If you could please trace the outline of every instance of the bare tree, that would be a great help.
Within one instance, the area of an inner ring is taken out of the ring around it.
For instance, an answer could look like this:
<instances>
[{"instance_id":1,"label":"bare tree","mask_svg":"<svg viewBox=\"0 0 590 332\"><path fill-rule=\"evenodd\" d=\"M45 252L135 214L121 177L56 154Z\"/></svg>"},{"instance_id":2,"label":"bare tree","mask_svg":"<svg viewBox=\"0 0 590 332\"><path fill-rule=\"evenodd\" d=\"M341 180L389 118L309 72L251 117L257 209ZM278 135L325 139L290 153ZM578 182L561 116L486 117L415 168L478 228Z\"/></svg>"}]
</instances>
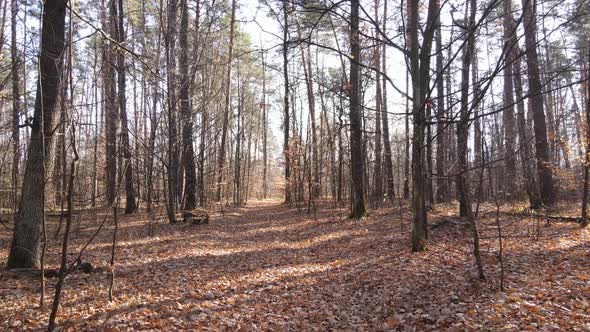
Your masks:
<instances>
[{"instance_id":1,"label":"bare tree","mask_svg":"<svg viewBox=\"0 0 590 332\"><path fill-rule=\"evenodd\" d=\"M65 24L66 0L46 1L43 10L41 40L41 49L39 63L39 74L33 119L25 169L21 199L15 219L15 225L12 242L7 262L7 268L16 268L39 267L45 202L45 188L46 172L45 167L53 142L55 119L58 110L62 81L65 47Z\"/></svg>"},{"instance_id":2,"label":"bare tree","mask_svg":"<svg viewBox=\"0 0 590 332\"><path fill-rule=\"evenodd\" d=\"M289 92L290 88L289 83L288 66L289 30L289 23L288 19L289 15L288 10L288 0L282 0L283 23L282 25L283 35L282 46L283 68L284 87L283 98L283 129L284 135L283 152L285 160L285 204L289 205L292 203L291 188L290 181L291 183L291 172L289 144L289 139L290 135L289 131L290 121L289 98Z\"/></svg>"},{"instance_id":3,"label":"bare tree","mask_svg":"<svg viewBox=\"0 0 590 332\"><path fill-rule=\"evenodd\" d=\"M176 218L179 181L179 164L176 109L177 102L175 90L176 74L176 51L175 47L177 30L176 26L177 22L177 0L170 0L168 3L167 26L165 37L167 72L167 79L168 129L168 159L167 172L168 178L167 182L168 186L168 193L167 206L168 218L170 223L176 223Z\"/></svg>"},{"instance_id":4,"label":"bare tree","mask_svg":"<svg viewBox=\"0 0 590 332\"><path fill-rule=\"evenodd\" d=\"M349 91L350 105L349 117L350 121L350 143L352 188L351 193L351 217L356 219L364 217L366 213L364 201L364 161L362 151L363 145L360 94L360 80L359 76L360 66L360 45L359 22L359 0L351 0L350 33L351 56L350 67L350 87Z\"/></svg>"},{"instance_id":5,"label":"bare tree","mask_svg":"<svg viewBox=\"0 0 590 332\"><path fill-rule=\"evenodd\" d=\"M13 100L12 105L12 134L13 154L12 177L13 203L16 210L17 200L18 202L18 185L20 154L20 132L19 121L21 109L20 96L20 88L19 65L20 61L18 53L19 53L17 42L17 32L18 0L11 0L11 52L10 50L12 69L11 73L12 79L12 96Z\"/></svg>"},{"instance_id":6,"label":"bare tree","mask_svg":"<svg viewBox=\"0 0 590 332\"><path fill-rule=\"evenodd\" d=\"M426 249L428 237L426 202L426 175L425 152L426 108L426 98L429 87L431 49L436 27L435 23L439 12L439 0L429 0L427 20L421 47L418 43L419 16L418 11L418 3L413 1L407 1L407 23L406 27L407 41L407 49L409 53L409 71L412 83L412 115L413 125L412 148L412 182L413 186L412 197L413 220L412 239L412 251L421 251Z\"/></svg>"},{"instance_id":7,"label":"bare tree","mask_svg":"<svg viewBox=\"0 0 590 332\"><path fill-rule=\"evenodd\" d=\"M135 199L135 190L133 184L133 169L131 162L132 153L130 144L126 101L126 75L125 52L120 51L116 53L117 62L116 66L117 72L118 88L119 113L121 124L121 139L122 151L124 159L124 166L123 164L126 198L125 214L130 214L136 212L137 206ZM123 0L111 0L111 20L114 24L113 29L115 33L118 43L123 44L126 39L124 28L124 15Z\"/></svg>"},{"instance_id":8,"label":"bare tree","mask_svg":"<svg viewBox=\"0 0 590 332\"><path fill-rule=\"evenodd\" d=\"M179 46L180 92L180 111L183 125L182 138L182 157L183 167L185 174L186 187L185 191L184 210L193 210L196 206L196 174L195 155L193 145L193 136L194 125L193 116L190 107L190 77L188 59L189 50L188 47L188 20L189 12L187 0L180 0L181 10L181 20L179 38Z\"/></svg>"},{"instance_id":9,"label":"bare tree","mask_svg":"<svg viewBox=\"0 0 590 332\"><path fill-rule=\"evenodd\" d=\"M228 130L231 95L231 82L232 64L234 41L234 34L236 2L238 0L232 0L231 7L230 32L229 39L228 59L227 64L225 84L225 100L222 121L221 143L217 168L217 193L216 197L217 201L221 201L222 197L222 190L223 176L225 161L227 133Z\"/></svg>"},{"instance_id":10,"label":"bare tree","mask_svg":"<svg viewBox=\"0 0 590 332\"><path fill-rule=\"evenodd\" d=\"M547 129L543 103L543 94L542 85L539 72L539 64L537 48L537 41L536 0L523 0L523 15L525 36L527 67L529 90L529 111L532 111L534 127L538 178L540 194L543 204L549 205L553 203L555 199L554 185L553 180L553 173L549 154L549 150L547 136Z\"/></svg>"}]
</instances>

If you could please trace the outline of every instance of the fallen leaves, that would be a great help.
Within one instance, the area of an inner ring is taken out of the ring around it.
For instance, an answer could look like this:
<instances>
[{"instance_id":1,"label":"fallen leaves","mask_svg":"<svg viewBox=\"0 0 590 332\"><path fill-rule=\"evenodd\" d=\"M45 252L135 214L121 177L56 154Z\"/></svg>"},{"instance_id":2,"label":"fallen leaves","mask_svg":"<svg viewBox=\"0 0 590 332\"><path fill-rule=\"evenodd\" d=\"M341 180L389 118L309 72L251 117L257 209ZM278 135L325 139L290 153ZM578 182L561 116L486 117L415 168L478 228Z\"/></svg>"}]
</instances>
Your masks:
<instances>
[{"instance_id":1,"label":"fallen leaves","mask_svg":"<svg viewBox=\"0 0 590 332\"><path fill-rule=\"evenodd\" d=\"M582 330L590 328L590 290L588 230L579 230L567 224L544 225L538 242L531 236L535 221L504 220L506 281L508 291L498 293L497 241L494 228L484 226L495 221L482 219L482 252L489 281L483 284L477 280L469 243L460 226L449 224L433 230L429 251L413 255L409 250L409 212L402 211L404 225L400 225L398 210L386 209L375 211L361 223L344 219L345 212L323 208L316 218L296 210L266 203L235 210L223 217L214 216L210 225L195 228L188 225L152 224L155 236L149 236L147 218L142 214L122 220L118 262L115 274L115 301L108 302L106 292L109 273L73 274L67 281L58 322L66 330L134 331L139 330L433 330L524 330L534 328L544 330ZM45 327L48 312L38 310L39 281L30 277L0 271L0 330L33 330ZM86 259L100 267L108 267L109 240L107 228L89 248ZM86 222L85 232L73 238L72 248L79 248L94 226ZM59 247L52 243L48 251L49 265L56 266ZM431 219L452 217L450 210L439 206ZM8 248L1 248L0 260L5 259ZM1 240L9 239L10 234L0 233Z\"/></svg>"}]
</instances>

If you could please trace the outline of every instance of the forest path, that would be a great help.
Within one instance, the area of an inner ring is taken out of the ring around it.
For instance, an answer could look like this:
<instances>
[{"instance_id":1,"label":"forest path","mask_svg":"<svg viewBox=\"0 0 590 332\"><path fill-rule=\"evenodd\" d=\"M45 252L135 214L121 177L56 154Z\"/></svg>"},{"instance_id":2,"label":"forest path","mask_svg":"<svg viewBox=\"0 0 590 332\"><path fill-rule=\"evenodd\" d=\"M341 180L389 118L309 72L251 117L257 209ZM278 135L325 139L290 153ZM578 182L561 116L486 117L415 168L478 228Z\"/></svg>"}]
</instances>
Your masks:
<instances>
[{"instance_id":1,"label":"forest path","mask_svg":"<svg viewBox=\"0 0 590 332\"><path fill-rule=\"evenodd\" d=\"M535 324L553 325L563 329L578 325L588 317L587 304L590 299L590 255L589 234L568 224L561 224L542 229L542 241L534 241L526 236L505 240L505 256L507 292L498 293L498 268L496 240L485 239L494 233L493 220L481 220L482 252L488 276L488 283L478 281L470 252L469 240L459 226L447 225L432 231L429 251L422 253L409 252L410 213L404 209L401 225L399 210L390 208L375 211L363 221L346 220L347 210L323 207L316 217L296 208L288 208L275 201L265 201L227 210L224 215L215 214L208 225L168 224L163 220L151 225L146 215L123 216L120 221L115 274L115 301L111 303L107 298L111 227L105 229L83 257L100 268L90 275L77 272L68 278L59 317L60 323L81 330L195 330L353 330L449 329L453 326L459 329L501 329L508 322L519 329ZM47 320L48 310L41 314L38 309L39 280L0 271L0 330L17 330L41 327ZM72 251L76 253L97 225L88 215L80 230L73 233ZM507 235L525 234L531 224L522 220L514 229L504 229ZM48 251L49 267L56 267L59 247L55 242ZM450 218L445 210L432 213L431 223ZM2 247L0 260L4 260L8 250ZM4 240L8 235L5 231L0 236ZM56 282L51 278L48 283L50 287Z\"/></svg>"}]
</instances>

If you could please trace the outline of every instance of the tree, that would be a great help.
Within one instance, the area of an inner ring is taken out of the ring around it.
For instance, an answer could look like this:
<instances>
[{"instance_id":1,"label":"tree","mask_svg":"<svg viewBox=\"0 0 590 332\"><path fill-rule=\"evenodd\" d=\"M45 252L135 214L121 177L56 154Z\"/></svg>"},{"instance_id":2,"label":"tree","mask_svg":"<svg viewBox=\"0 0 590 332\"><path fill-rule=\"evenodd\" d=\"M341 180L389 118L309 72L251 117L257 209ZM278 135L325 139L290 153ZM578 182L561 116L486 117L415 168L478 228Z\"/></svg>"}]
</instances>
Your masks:
<instances>
[{"instance_id":1,"label":"tree","mask_svg":"<svg viewBox=\"0 0 590 332\"><path fill-rule=\"evenodd\" d=\"M12 69L11 73L12 79L12 96L13 100L12 119L12 134L13 154L12 177L13 203L16 209L18 197L18 184L20 153L20 132L19 121L21 109L20 96L20 86L19 67L20 63L18 54L19 52L17 44L17 32L18 0L11 0L11 48L10 52Z\"/></svg>"},{"instance_id":2,"label":"tree","mask_svg":"<svg viewBox=\"0 0 590 332\"><path fill-rule=\"evenodd\" d=\"M374 178L374 187L373 194L375 202L379 207L383 199L382 162L382 137L381 132L382 104L383 100L380 80L381 76L377 70L375 74L376 90L375 98L376 102L375 113L376 111L375 120L375 155ZM381 69L381 58L380 51L381 45L376 45L374 52L374 56L375 68ZM375 0L375 20L377 24L379 20L378 12L379 1ZM377 26L375 29L375 35L379 34Z\"/></svg>"},{"instance_id":3,"label":"tree","mask_svg":"<svg viewBox=\"0 0 590 332\"><path fill-rule=\"evenodd\" d=\"M194 122L190 107L190 79L188 59L189 50L188 45L188 5L187 0L181 0L181 20L179 38L179 46L180 92L180 111L183 125L182 138L182 159L186 182L185 191L184 210L193 210L196 206L196 174L195 155L193 145L193 138Z\"/></svg>"},{"instance_id":4,"label":"tree","mask_svg":"<svg viewBox=\"0 0 590 332\"><path fill-rule=\"evenodd\" d=\"M124 161L123 169L125 185L126 199L125 213L130 214L136 212L137 206L135 199L135 192L133 184L133 169L131 161L132 153L129 138L129 133L127 112L126 103L127 105L126 94L126 70L124 52L120 51L116 53L117 62L116 66L117 70L118 88L119 114L121 122L121 142L123 153ZM114 24L113 29L119 44L123 44L126 39L124 29L124 15L123 0L111 0L111 20Z\"/></svg>"},{"instance_id":5,"label":"tree","mask_svg":"<svg viewBox=\"0 0 590 332\"><path fill-rule=\"evenodd\" d=\"M440 14L436 21L436 33L435 37L436 51L436 72L437 78L436 87L437 91L436 108L436 118L437 122L436 137L436 163L437 185L436 196L435 198L437 202L442 202L446 200L447 196L446 180L444 176L445 168L445 125L443 121L445 114L445 103L443 71L444 71L443 63L442 36Z\"/></svg>"},{"instance_id":6,"label":"tree","mask_svg":"<svg viewBox=\"0 0 590 332\"><path fill-rule=\"evenodd\" d=\"M542 202L546 205L550 205L554 202L555 197L552 166L550 160L547 136L547 129L543 104L543 93L539 70L539 64L537 48L537 43L536 0L523 0L523 19L524 23L527 67L529 90L529 111L532 111L535 137L535 142L537 166L537 172L539 180L539 189Z\"/></svg>"},{"instance_id":7,"label":"tree","mask_svg":"<svg viewBox=\"0 0 590 332\"><path fill-rule=\"evenodd\" d=\"M392 200L395 196L394 179L394 173L392 161L392 151L390 139L389 124L387 101L387 80L384 74L382 76L382 96L383 100L381 105L382 107L382 129L384 152L384 169L386 181L386 189L388 197ZM381 69L382 73L385 73L387 68L386 64L387 52L386 43L382 43L381 61ZM386 34L387 14L387 8L388 0L384 0L382 32Z\"/></svg>"},{"instance_id":8,"label":"tree","mask_svg":"<svg viewBox=\"0 0 590 332\"><path fill-rule=\"evenodd\" d=\"M40 264L42 231L44 221L46 165L53 142L53 134L61 93L65 48L65 24L66 0L46 1L43 8L40 57L39 62L39 72L33 119L25 169L22 192L18 210L15 216L15 224L12 241L7 262L7 268L37 268Z\"/></svg>"},{"instance_id":9,"label":"tree","mask_svg":"<svg viewBox=\"0 0 590 332\"><path fill-rule=\"evenodd\" d=\"M223 173L224 169L227 134L229 122L229 117L231 97L231 80L234 40L236 0L232 0L231 5L230 31L229 40L228 59L227 64L225 84L225 99L222 120L221 142L217 170L217 196L216 194L217 201L221 201L222 197L222 191Z\"/></svg>"},{"instance_id":10,"label":"tree","mask_svg":"<svg viewBox=\"0 0 590 332\"><path fill-rule=\"evenodd\" d=\"M268 158L267 147L268 143L267 132L268 123L267 116L266 93L266 70L265 53L264 50L261 54L262 64L262 124L262 138L263 168L263 185L263 198L266 199L268 194Z\"/></svg>"},{"instance_id":11,"label":"tree","mask_svg":"<svg viewBox=\"0 0 590 332\"><path fill-rule=\"evenodd\" d=\"M435 21L439 13L439 0L429 0L427 20L421 47L418 43L418 33L419 25L418 2L408 1L406 10L408 19L406 27L407 43L407 49L409 60L409 69L412 85L412 119L413 125L412 148L412 182L413 186L412 197L413 222L412 237L412 251L421 251L426 249L428 237L426 202L426 172L424 143L426 124L426 98L429 86L430 54L436 26Z\"/></svg>"},{"instance_id":12,"label":"tree","mask_svg":"<svg viewBox=\"0 0 590 332\"><path fill-rule=\"evenodd\" d=\"M106 160L105 167L106 205L112 205L115 199L116 194L117 172L117 131L119 116L117 109L115 60L115 51L111 40L103 42L103 81L105 128L105 156ZM103 0L101 15L103 30L105 30L114 41L117 37L114 28L116 25L116 18L112 12L109 14L108 23L105 5ZM109 9L114 5L114 0L109 0Z\"/></svg>"},{"instance_id":13,"label":"tree","mask_svg":"<svg viewBox=\"0 0 590 332\"><path fill-rule=\"evenodd\" d=\"M472 110L476 108L479 102L478 98L473 100L470 108L469 103L469 84L470 68L475 50L475 36L477 28L475 20L476 16L476 0L469 0L469 18L466 11L466 18L468 29L465 33L467 44L463 51L461 73L460 118L457 127L457 142L458 160L459 168L456 180L460 206L460 216L466 220L471 231L473 239L473 251L477 266L480 279L485 279L485 276L479 250L479 237L472 208L472 204L468 171L468 152L467 148L469 128L469 120Z\"/></svg>"},{"instance_id":14,"label":"tree","mask_svg":"<svg viewBox=\"0 0 590 332\"><path fill-rule=\"evenodd\" d=\"M504 150L504 160L506 172L505 174L504 189L507 194L514 194L515 190L514 186L516 175L516 161L515 154L516 130L514 112L514 100L512 72L513 60L511 56L511 50L513 46L511 38L515 33L511 19L511 0L503 0L503 7L504 16L503 23L503 41L506 52L503 74L503 106Z\"/></svg>"},{"instance_id":15,"label":"tree","mask_svg":"<svg viewBox=\"0 0 590 332\"><path fill-rule=\"evenodd\" d=\"M292 201L290 184L291 180L291 167L290 162L289 139L290 114L289 105L289 92L290 88L289 84L288 65L289 64L288 57L289 37L288 4L288 0L282 0L283 23L282 27L283 33L282 47L283 67L284 88L283 97L283 130L284 134L283 153L285 160L285 169L284 173L285 179L285 204L291 205Z\"/></svg>"},{"instance_id":16,"label":"tree","mask_svg":"<svg viewBox=\"0 0 590 332\"><path fill-rule=\"evenodd\" d=\"M589 186L590 168L590 64L586 64L586 99L585 122L586 122L585 139L585 146L584 169L584 175L582 205L582 227L587 227L588 223L587 213L588 195ZM588 58L590 61L590 39L589 37L588 50Z\"/></svg>"},{"instance_id":17,"label":"tree","mask_svg":"<svg viewBox=\"0 0 590 332\"><path fill-rule=\"evenodd\" d=\"M529 127L526 120L525 113L524 97L521 70L521 54L516 34L512 33L510 36L510 42L506 51L508 52L506 61L511 63L512 75L516 103L517 117L517 130L519 138L519 151L522 173L525 180L525 188L529 201L529 206L534 209L541 207L542 203L540 198L537 184L531 163L533 159L530 143ZM504 7L505 14L504 20L505 28L511 31L516 29L510 1L504 1Z\"/></svg>"},{"instance_id":18,"label":"tree","mask_svg":"<svg viewBox=\"0 0 590 332\"><path fill-rule=\"evenodd\" d=\"M176 72L176 53L175 48L177 29L176 30L177 12L177 0L170 0L168 4L167 25L167 30L165 36L167 71L167 85L168 135L168 162L167 169L168 181L167 179L168 189L167 210L169 222L175 223L176 219L179 179L179 164L176 109L177 102L175 90Z\"/></svg>"},{"instance_id":19,"label":"tree","mask_svg":"<svg viewBox=\"0 0 590 332\"><path fill-rule=\"evenodd\" d=\"M350 121L350 134L351 182L351 217L357 219L364 217L366 213L364 201L364 161L362 151L363 144L360 96L360 80L359 76L360 68L360 45L359 22L359 0L351 0L350 33L351 56L350 65L350 87L349 91L350 105L349 117Z\"/></svg>"}]
</instances>

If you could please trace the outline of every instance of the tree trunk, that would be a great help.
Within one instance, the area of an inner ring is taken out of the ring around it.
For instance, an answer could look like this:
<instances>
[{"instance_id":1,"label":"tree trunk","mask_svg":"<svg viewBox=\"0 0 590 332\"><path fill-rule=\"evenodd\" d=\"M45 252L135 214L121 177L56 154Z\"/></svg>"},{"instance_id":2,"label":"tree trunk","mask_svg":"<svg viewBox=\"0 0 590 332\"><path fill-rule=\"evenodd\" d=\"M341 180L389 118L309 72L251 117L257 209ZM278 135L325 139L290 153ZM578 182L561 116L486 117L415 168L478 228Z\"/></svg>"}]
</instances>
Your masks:
<instances>
[{"instance_id":1,"label":"tree trunk","mask_svg":"<svg viewBox=\"0 0 590 332\"><path fill-rule=\"evenodd\" d=\"M553 177L548 147L547 130L543 105L543 95L542 86L539 73L539 67L536 32L537 28L536 23L536 0L523 0L523 13L527 62L527 67L529 87L529 105L533 107L529 109L533 115L538 178L541 199L544 205L551 205L555 199Z\"/></svg>"},{"instance_id":2,"label":"tree trunk","mask_svg":"<svg viewBox=\"0 0 590 332\"><path fill-rule=\"evenodd\" d=\"M167 208L168 218L170 223L175 223L176 219L175 215L177 211L178 192L179 180L179 159L176 110L176 106L177 102L175 90L176 74L176 53L175 46L177 30L176 28L177 14L177 4L176 0L170 0L168 4L168 16L166 38L167 81L168 99L167 97L168 109L168 164L167 170L168 176L167 185L168 191Z\"/></svg>"},{"instance_id":3,"label":"tree trunk","mask_svg":"<svg viewBox=\"0 0 590 332\"><path fill-rule=\"evenodd\" d=\"M425 208L424 157L424 133L425 127L424 106L420 101L421 82L419 58L418 31L419 25L418 2L412 1L407 1L407 23L406 27L407 41L407 48L409 51L409 73L412 83L412 108L413 128L412 151L412 172L413 188L412 199L413 219L412 242L412 251L421 251L426 249L428 236L426 206ZM404 195L406 191L404 187Z\"/></svg>"},{"instance_id":4,"label":"tree trunk","mask_svg":"<svg viewBox=\"0 0 590 332\"><path fill-rule=\"evenodd\" d=\"M267 144L267 119L266 96L266 65L264 51L262 51L262 82L262 136L263 168L263 185L263 199L266 199L268 194L268 167Z\"/></svg>"},{"instance_id":5,"label":"tree trunk","mask_svg":"<svg viewBox=\"0 0 590 332\"><path fill-rule=\"evenodd\" d=\"M116 86L115 57L112 42L105 40L103 47L103 84L105 127L105 156L106 160L105 167L106 204L111 205L114 201L116 193L117 171L117 130L119 117L117 107ZM114 19L111 12L107 21L106 9L103 1L102 20L103 30L107 31L111 38L116 39L115 31L113 30L115 17ZM112 6L109 2L109 8ZM109 0L111 2L115 0Z\"/></svg>"},{"instance_id":6,"label":"tree trunk","mask_svg":"<svg viewBox=\"0 0 590 332\"><path fill-rule=\"evenodd\" d=\"M39 74L30 142L29 144L22 191L18 212L15 216L15 224L12 242L6 266L10 268L36 268L40 266L41 242L43 225L45 198L45 164L52 147L52 138L61 90L65 49L65 14L67 1L63 0L45 1L42 20L41 47L39 66Z\"/></svg>"},{"instance_id":7,"label":"tree trunk","mask_svg":"<svg viewBox=\"0 0 590 332\"><path fill-rule=\"evenodd\" d=\"M590 63L586 63L586 108L585 117L586 123L585 132L586 136L585 143L584 174L583 192L582 205L582 227L587 227L588 223L587 214L588 194L590 166ZM590 39L589 37L588 50L588 58L590 61Z\"/></svg>"},{"instance_id":8,"label":"tree trunk","mask_svg":"<svg viewBox=\"0 0 590 332\"><path fill-rule=\"evenodd\" d=\"M154 188L154 165L155 143L157 128L157 118L158 96L159 87L157 79L154 78L151 85L152 93L151 92L152 103L149 116L150 120L150 127L147 146L146 161L146 181L147 189L146 196L147 206L146 208L147 212L151 212ZM158 27L157 32L155 55L155 59L152 64L155 69L156 76L158 77L160 73L160 49L162 33L162 29ZM145 37L147 32L145 15L143 13L141 22L142 26L142 43L144 53L147 45ZM142 2L142 6L145 7L145 2Z\"/></svg>"},{"instance_id":9,"label":"tree trunk","mask_svg":"<svg viewBox=\"0 0 590 332\"><path fill-rule=\"evenodd\" d=\"M289 28L288 19L288 0L282 0L283 18L283 43L282 47L283 65L284 90L283 103L283 113L284 111L283 127L284 137L283 152L285 160L285 204L291 205L292 201L291 192L291 171L290 162L289 139L290 112L289 109L289 92L288 61Z\"/></svg>"},{"instance_id":10,"label":"tree trunk","mask_svg":"<svg viewBox=\"0 0 590 332\"><path fill-rule=\"evenodd\" d=\"M436 152L436 163L437 182L436 198L435 196L436 202L444 202L446 199L446 180L444 176L445 172L445 125L443 122L445 116L444 87L442 43L441 23L439 15L436 21L436 33L435 37L436 51L436 73L438 80L436 83L437 94L436 121L437 119L436 140L437 147Z\"/></svg>"},{"instance_id":11,"label":"tree trunk","mask_svg":"<svg viewBox=\"0 0 590 332\"><path fill-rule=\"evenodd\" d=\"M382 117L381 121L382 123L382 138L384 150L384 169L385 175L387 196L392 200L395 196L394 177L394 173L392 161L392 152L390 138L387 101L387 80L385 75L382 75L382 109L381 113ZM386 43L382 43L381 60L381 69L382 73L386 73L387 68L386 63L387 52ZM382 32L385 33L386 29L388 0L384 0L384 9L382 28Z\"/></svg>"},{"instance_id":12,"label":"tree trunk","mask_svg":"<svg viewBox=\"0 0 590 332\"><path fill-rule=\"evenodd\" d=\"M512 44L512 37L516 32L511 21L512 16L511 0L503 0L503 7L504 14L503 25L503 41L506 54L504 63L503 74L503 107L502 118L504 134L504 161L505 171L503 187L506 194L511 195L515 194L516 164L515 152L516 136L514 109L513 78L512 79L513 67L513 58L510 56L512 48L516 46Z\"/></svg>"},{"instance_id":13,"label":"tree trunk","mask_svg":"<svg viewBox=\"0 0 590 332\"><path fill-rule=\"evenodd\" d=\"M525 188L529 201L529 206L534 209L542 207L542 202L539 196L538 186L535 178L532 163L533 157L530 145L531 134L529 136L529 128L526 121L523 88L521 74L521 63L520 52L515 34L512 38L513 47L511 56L514 60L513 65L513 71L514 85L516 97L517 117L517 122L518 128L521 165L525 183Z\"/></svg>"},{"instance_id":14,"label":"tree trunk","mask_svg":"<svg viewBox=\"0 0 590 332\"><path fill-rule=\"evenodd\" d=\"M406 112L405 119L405 146L404 153L405 151L404 164L403 195L404 199L408 199L410 194L409 182L410 180L410 115L414 115L414 110L410 111L409 100L409 91L410 85L409 81L411 69L406 72L406 92L405 90L407 96L405 102L405 108ZM412 87L414 86L412 82Z\"/></svg>"},{"instance_id":15,"label":"tree trunk","mask_svg":"<svg viewBox=\"0 0 590 332\"><path fill-rule=\"evenodd\" d=\"M351 208L351 217L357 219L364 217L366 213L364 201L364 163L362 149L363 144L361 111L360 98L360 80L359 76L360 68L360 46L359 23L359 0L351 0L350 42L351 48L350 77L350 110L349 114L350 124L350 142L352 187Z\"/></svg>"},{"instance_id":16,"label":"tree trunk","mask_svg":"<svg viewBox=\"0 0 590 332\"><path fill-rule=\"evenodd\" d=\"M310 180L312 181L312 191L310 195L312 199L318 198L320 193L319 182L319 167L318 158L317 139L315 113L315 97L313 89L313 83L311 61L311 55L309 49L309 45L305 48L302 43L301 52L302 62L304 66L304 76L306 84L306 88L309 111L311 131L311 168L312 176Z\"/></svg>"},{"instance_id":17,"label":"tree trunk","mask_svg":"<svg viewBox=\"0 0 590 332\"><path fill-rule=\"evenodd\" d=\"M13 152L12 179L12 203L16 211L18 199L19 172L20 154L20 136L19 121L21 109L20 96L19 58L17 44L17 27L18 5L18 0L11 0L11 58L12 70L11 74L12 78L12 96L13 100L12 119L12 136Z\"/></svg>"},{"instance_id":18,"label":"tree trunk","mask_svg":"<svg viewBox=\"0 0 590 332\"><path fill-rule=\"evenodd\" d=\"M427 20L422 47L418 43L418 33L419 25L418 2L407 1L407 14L408 18L406 30L410 64L410 74L412 82L412 112L413 118L412 157L412 183L413 187L412 196L413 219L412 240L412 251L425 251L428 238L427 215L426 207L427 191L426 174L427 168L424 142L426 126L426 100L430 79L430 64L432 44L436 27L436 20L439 13L439 0L429 0Z\"/></svg>"},{"instance_id":19,"label":"tree trunk","mask_svg":"<svg viewBox=\"0 0 590 332\"><path fill-rule=\"evenodd\" d=\"M194 125L193 116L190 107L190 82L188 58L189 51L188 46L188 7L187 0L181 0L181 20L179 38L179 47L180 54L179 58L180 80L180 111L183 125L182 140L183 153L182 154L182 159L184 167L186 186L185 190L184 205L184 210L193 210L196 206L196 170L195 159L193 144L193 131Z\"/></svg>"},{"instance_id":20,"label":"tree trunk","mask_svg":"<svg viewBox=\"0 0 590 332\"><path fill-rule=\"evenodd\" d=\"M466 31L464 36L468 39L466 47L463 51L462 60L460 98L460 118L457 124L457 142L458 164L459 168L456 177L456 183L460 206L460 217L468 219L472 217L470 190L468 175L468 145L469 123L469 70L474 49L474 36ZM468 19L466 10L466 21Z\"/></svg>"},{"instance_id":21,"label":"tree trunk","mask_svg":"<svg viewBox=\"0 0 590 332\"><path fill-rule=\"evenodd\" d=\"M217 170L217 192L216 197L217 201L221 201L222 197L222 188L226 148L226 144L229 121L229 116L231 104L231 78L233 54L235 22L236 0L232 0L231 9L230 31L227 67L225 83L225 99L222 120L222 126L220 151L219 156Z\"/></svg>"},{"instance_id":22,"label":"tree trunk","mask_svg":"<svg viewBox=\"0 0 590 332\"><path fill-rule=\"evenodd\" d=\"M465 218L471 230L473 239L473 251L477 266L480 279L485 279L479 248L479 237L475 222L475 217L472 210L472 205L468 169L468 150L469 118L471 114L469 107L469 85L470 67L475 50L475 34L476 0L469 0L470 12L468 22L469 30L465 32L467 40L467 44L463 54L461 74L460 118L457 128L458 159L459 167L456 180L460 206L460 217ZM471 109L474 109L479 101L475 99Z\"/></svg>"},{"instance_id":23,"label":"tree trunk","mask_svg":"<svg viewBox=\"0 0 590 332\"><path fill-rule=\"evenodd\" d=\"M382 107L382 102L383 100L381 86L381 75L377 70L375 74L376 90L376 94L375 98L376 102L375 111L376 111L375 122L375 155L374 178L374 186L373 195L376 206L381 207L383 199L382 158L382 136L381 129ZM374 52L374 56L375 68L381 68L381 56L380 51L381 45L376 45ZM375 16L374 18L377 24L379 21L379 0L376 0L374 6ZM378 36L378 30L376 27L375 31L375 35Z\"/></svg>"},{"instance_id":24,"label":"tree trunk","mask_svg":"<svg viewBox=\"0 0 590 332\"><path fill-rule=\"evenodd\" d=\"M127 112L126 103L126 73L124 52L120 50L116 53L117 61L118 89L119 111L121 122L121 139L124 161L124 171L126 199L125 214L130 214L136 212L137 208L135 197L135 192L133 184L133 169L131 160L132 156L129 135ZM126 39L124 28L124 23L123 0L118 0L117 3L113 0L111 5L112 11L111 13L117 40L120 44L124 44Z\"/></svg>"}]
</instances>

